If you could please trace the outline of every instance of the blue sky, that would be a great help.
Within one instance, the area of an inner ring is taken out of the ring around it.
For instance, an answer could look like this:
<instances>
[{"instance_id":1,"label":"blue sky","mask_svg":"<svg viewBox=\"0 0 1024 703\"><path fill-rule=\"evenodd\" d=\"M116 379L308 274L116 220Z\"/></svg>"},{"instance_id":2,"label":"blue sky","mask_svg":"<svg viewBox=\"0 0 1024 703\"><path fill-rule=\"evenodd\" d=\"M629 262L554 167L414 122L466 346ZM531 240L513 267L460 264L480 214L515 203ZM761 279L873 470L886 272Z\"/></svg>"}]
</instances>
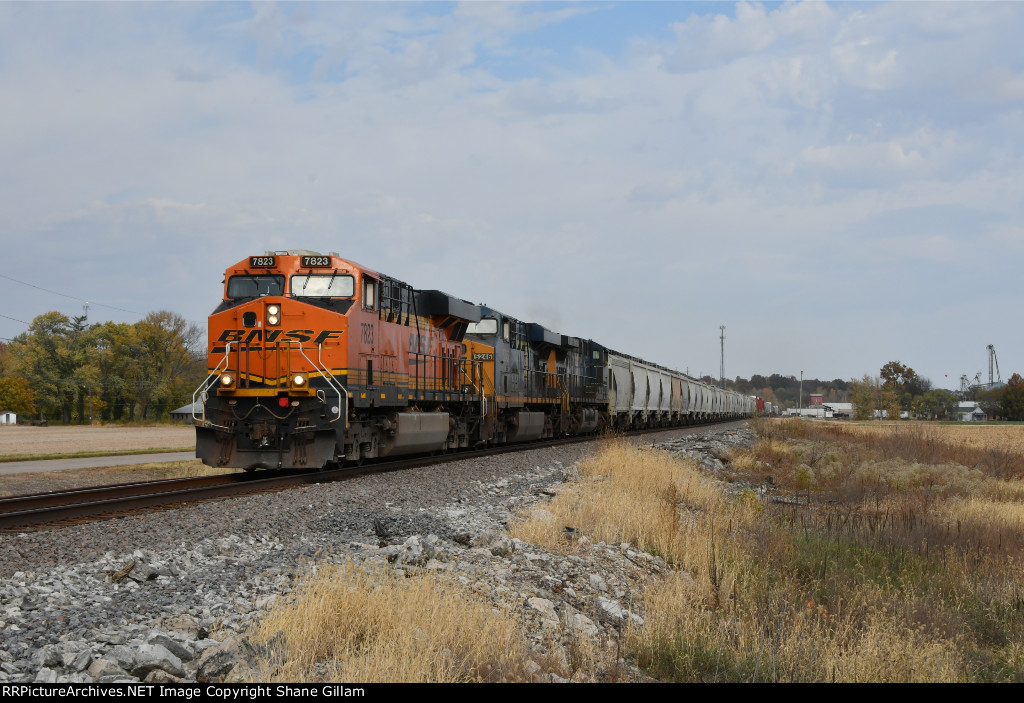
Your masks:
<instances>
[{"instance_id":1,"label":"blue sky","mask_svg":"<svg viewBox=\"0 0 1024 703\"><path fill-rule=\"evenodd\" d=\"M172 309L201 324L217 302L223 269L250 254L294 248L333 251L423 288L437 288L689 372L718 374L718 325L726 325L726 375L780 372L827 378L856 378L898 358L942 386L987 368L986 344L995 344L1004 378L1024 368L1024 333L1015 318L1022 303L1024 135L1024 5L1014 3L469 3L0 3L0 222L7 276L92 301L91 319L135 320L126 310ZM0 279L0 315L26 320L50 309L77 314L82 303ZM15 337L25 326L0 316L0 338Z\"/></svg>"}]
</instances>

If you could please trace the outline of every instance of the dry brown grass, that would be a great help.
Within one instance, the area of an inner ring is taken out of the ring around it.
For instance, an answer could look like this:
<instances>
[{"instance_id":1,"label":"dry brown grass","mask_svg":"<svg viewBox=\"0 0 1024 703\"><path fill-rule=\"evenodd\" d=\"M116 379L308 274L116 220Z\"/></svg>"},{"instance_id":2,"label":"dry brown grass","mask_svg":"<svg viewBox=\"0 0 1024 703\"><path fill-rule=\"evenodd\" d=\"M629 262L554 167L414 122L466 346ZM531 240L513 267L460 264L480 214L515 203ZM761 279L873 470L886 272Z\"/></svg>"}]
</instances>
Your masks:
<instances>
[{"instance_id":1,"label":"dry brown grass","mask_svg":"<svg viewBox=\"0 0 1024 703\"><path fill-rule=\"evenodd\" d=\"M264 620L257 635L263 642L284 642L285 661L272 670L262 672L264 681L457 682L524 681L529 679L523 668L526 648L510 618L488 607L465 589L429 576L405 578L390 570L346 564L319 568L319 572L300 588L293 602L275 608Z\"/></svg>"},{"instance_id":2,"label":"dry brown grass","mask_svg":"<svg viewBox=\"0 0 1024 703\"><path fill-rule=\"evenodd\" d=\"M0 456L45 455L79 452L161 449L175 450L193 448L195 444L195 428L187 425L162 425L146 427L108 425L104 426L55 426L51 427L7 426L0 427Z\"/></svg>"},{"instance_id":3,"label":"dry brown grass","mask_svg":"<svg viewBox=\"0 0 1024 703\"><path fill-rule=\"evenodd\" d=\"M630 631L626 644L639 663L660 680L686 681L1016 681L1024 679L1024 579L1019 566L1024 555L1020 482L1000 479L978 467L888 456L863 443L833 441L811 434L801 422L795 439L774 425L750 453L737 453L730 463L730 478L770 487L772 493L797 494L781 505L763 501L752 488L730 498L689 464L664 455L611 444L581 466L582 481L559 494L548 507L556 520L528 522L515 528L515 534L566 550L574 549L561 528L569 524L596 540L631 541L664 556L679 569L644 597L645 626ZM929 442L920 442L927 452L936 451Z\"/></svg>"},{"instance_id":4,"label":"dry brown grass","mask_svg":"<svg viewBox=\"0 0 1024 703\"><path fill-rule=\"evenodd\" d=\"M827 441L861 444L888 457L896 457L924 463L954 463L978 469L998 478L1024 478L1024 425L1003 426L987 425L968 426L913 422L886 424L833 423L789 421L771 421L768 425L774 426L769 434L781 433L791 437L804 437Z\"/></svg>"},{"instance_id":5,"label":"dry brown grass","mask_svg":"<svg viewBox=\"0 0 1024 703\"><path fill-rule=\"evenodd\" d=\"M557 516L555 520L531 520L511 526L510 535L554 551L569 552L577 548L566 535L565 527L575 528L576 534L586 534L590 540L617 544L628 542L672 562L684 562L696 551L705 552L706 545L693 543L704 536L693 531L697 515L710 513L739 520L747 506L726 500L723 494L690 463L677 461L669 453L642 449L625 442L609 441L604 444L598 454L580 464L581 482L562 491L546 508Z\"/></svg>"},{"instance_id":6,"label":"dry brown grass","mask_svg":"<svg viewBox=\"0 0 1024 703\"><path fill-rule=\"evenodd\" d=\"M647 622L624 632L623 650L658 680L677 681L1024 681L1024 508L1022 483L982 463L965 465L951 460L961 448L930 436L898 436L881 443L834 437L803 424L771 424L752 451L735 453L724 476L741 485L729 487L702 474L694 463L611 440L580 464L581 479L564 487L546 507L555 519L531 518L513 526L512 535L564 553L585 550L581 534L593 542L628 542L664 557L674 568L664 580L644 593L639 607ZM344 566L324 568L288 605L280 606L265 620L259 635L268 643L286 642L286 661L264 675L268 680L463 681L527 680L522 669L526 650L511 620L440 576L403 578L391 571ZM600 653L571 647L573 671L595 670ZM781 494L781 505L766 499Z\"/></svg>"},{"instance_id":7,"label":"dry brown grass","mask_svg":"<svg viewBox=\"0 0 1024 703\"><path fill-rule=\"evenodd\" d=\"M976 449L1001 448L1024 453L1024 425L1004 425L977 423L971 424L945 425L928 422L872 423L828 422L822 424L841 427L852 433L872 435L902 431L922 431L930 433L937 439L953 445L962 445Z\"/></svg>"},{"instance_id":8,"label":"dry brown grass","mask_svg":"<svg viewBox=\"0 0 1024 703\"><path fill-rule=\"evenodd\" d=\"M852 613L835 613L806 595L794 580L759 588L745 583L743 588L755 588L763 602L750 602L740 595L726 607L714 604L687 576L676 573L647 595L645 605L648 618L644 627L632 630L629 640L640 662L668 680L714 682L723 681L914 682L962 680L957 642L903 622L886 610L872 610L866 601L876 589L870 589L851 604Z\"/></svg>"}]
</instances>

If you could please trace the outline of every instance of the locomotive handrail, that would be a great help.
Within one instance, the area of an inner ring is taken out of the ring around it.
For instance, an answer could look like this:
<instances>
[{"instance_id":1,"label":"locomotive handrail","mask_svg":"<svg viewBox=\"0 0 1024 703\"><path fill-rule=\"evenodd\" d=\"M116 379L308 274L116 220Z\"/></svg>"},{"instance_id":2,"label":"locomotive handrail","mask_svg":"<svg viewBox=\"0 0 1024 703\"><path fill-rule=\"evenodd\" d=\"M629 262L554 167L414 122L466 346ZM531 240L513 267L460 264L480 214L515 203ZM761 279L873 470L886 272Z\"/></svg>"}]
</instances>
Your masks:
<instances>
[{"instance_id":1,"label":"locomotive handrail","mask_svg":"<svg viewBox=\"0 0 1024 703\"><path fill-rule=\"evenodd\" d=\"M466 359L458 359L458 369L461 376L468 382L468 386L472 388L474 394L481 393L481 388L476 383L472 374L468 373L465 366L468 362L472 366L480 367L481 363Z\"/></svg>"},{"instance_id":2,"label":"locomotive handrail","mask_svg":"<svg viewBox=\"0 0 1024 703\"><path fill-rule=\"evenodd\" d=\"M487 417L487 397L484 386L486 379L482 367L482 362L465 359L461 359L459 365L462 375L467 377L474 393L480 395L481 417ZM465 365L468 362L475 370L477 374L467 374ZM480 380L480 385L478 386L473 376L478 376Z\"/></svg>"},{"instance_id":3,"label":"locomotive handrail","mask_svg":"<svg viewBox=\"0 0 1024 703\"><path fill-rule=\"evenodd\" d=\"M217 364L204 381L196 390L193 394L192 414L194 422L199 421L206 422L205 413L205 409L206 401L208 397L207 392L216 382L216 378L220 378L219 370L222 364L227 369L232 342L226 342L224 358ZM197 416L195 407L197 400L197 396L203 400L203 407L202 416Z\"/></svg>"},{"instance_id":4,"label":"locomotive handrail","mask_svg":"<svg viewBox=\"0 0 1024 703\"><path fill-rule=\"evenodd\" d=\"M472 388L474 394L484 392L482 386L476 383L466 369L467 364L481 368L483 363L466 358L461 358L418 351L408 351L409 362L416 366L416 372L414 390L417 394L421 391L445 391L458 392L463 379L469 382L465 384ZM444 377L436 375L436 362L448 363L452 372L451 377ZM419 370L429 361L435 362L435 375L420 377ZM419 387L422 379L423 387Z\"/></svg>"},{"instance_id":5,"label":"locomotive handrail","mask_svg":"<svg viewBox=\"0 0 1024 703\"><path fill-rule=\"evenodd\" d=\"M556 374L556 381L561 392L561 405L564 412L568 413L570 408L570 396L568 386L565 378Z\"/></svg>"},{"instance_id":6,"label":"locomotive handrail","mask_svg":"<svg viewBox=\"0 0 1024 703\"><path fill-rule=\"evenodd\" d=\"M326 365L322 362L322 344L318 346L318 360L322 369L322 373L326 373L329 383L334 383L336 390L341 390L344 394L343 401L339 393L339 400L341 404L341 410L344 414L345 420L345 430L349 429L348 405L350 396L346 387L338 381L335 378ZM336 418L332 422L336 421L340 418Z\"/></svg>"},{"instance_id":7,"label":"locomotive handrail","mask_svg":"<svg viewBox=\"0 0 1024 703\"><path fill-rule=\"evenodd\" d=\"M318 344L318 358L317 362L313 362L305 353L302 343L298 342L298 349L303 358L315 369L319 371L328 384L338 395L339 401L338 412L335 418L329 422L335 422L343 417L342 411L346 420L346 430L348 427L348 414L347 409L349 396L348 392L335 378L322 362L322 344ZM344 392L344 398L341 396Z\"/></svg>"},{"instance_id":8,"label":"locomotive handrail","mask_svg":"<svg viewBox=\"0 0 1024 703\"><path fill-rule=\"evenodd\" d=\"M481 417L488 417L492 411L496 414L497 407L496 396L496 391L492 380L483 373L481 368ZM495 400L492 404L492 408L488 409L488 388L490 391L490 397Z\"/></svg>"}]
</instances>

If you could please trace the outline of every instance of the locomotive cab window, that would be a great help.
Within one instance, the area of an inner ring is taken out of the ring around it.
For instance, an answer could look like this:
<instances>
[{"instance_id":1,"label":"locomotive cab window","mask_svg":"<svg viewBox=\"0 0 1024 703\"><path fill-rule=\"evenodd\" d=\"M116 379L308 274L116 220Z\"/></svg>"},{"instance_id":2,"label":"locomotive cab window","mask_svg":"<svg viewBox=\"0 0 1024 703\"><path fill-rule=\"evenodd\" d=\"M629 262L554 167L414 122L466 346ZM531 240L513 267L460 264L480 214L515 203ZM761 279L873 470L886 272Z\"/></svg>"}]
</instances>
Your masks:
<instances>
[{"instance_id":1,"label":"locomotive cab window","mask_svg":"<svg viewBox=\"0 0 1024 703\"><path fill-rule=\"evenodd\" d=\"M299 274L291 276L290 287L292 296L299 297L314 297L347 298L352 297L355 292L354 278L348 275L324 274Z\"/></svg>"},{"instance_id":2,"label":"locomotive cab window","mask_svg":"<svg viewBox=\"0 0 1024 703\"><path fill-rule=\"evenodd\" d=\"M282 295L284 288L284 275L256 274L244 274L232 276L228 279L227 298L232 299Z\"/></svg>"},{"instance_id":3,"label":"locomotive cab window","mask_svg":"<svg viewBox=\"0 0 1024 703\"><path fill-rule=\"evenodd\" d=\"M363 280L363 308L371 310L375 308L375 304L376 282L372 279L364 277Z\"/></svg>"},{"instance_id":4,"label":"locomotive cab window","mask_svg":"<svg viewBox=\"0 0 1024 703\"><path fill-rule=\"evenodd\" d=\"M497 320L493 318L484 318L477 322L472 322L467 325L466 334L485 335L493 335L497 333Z\"/></svg>"}]
</instances>

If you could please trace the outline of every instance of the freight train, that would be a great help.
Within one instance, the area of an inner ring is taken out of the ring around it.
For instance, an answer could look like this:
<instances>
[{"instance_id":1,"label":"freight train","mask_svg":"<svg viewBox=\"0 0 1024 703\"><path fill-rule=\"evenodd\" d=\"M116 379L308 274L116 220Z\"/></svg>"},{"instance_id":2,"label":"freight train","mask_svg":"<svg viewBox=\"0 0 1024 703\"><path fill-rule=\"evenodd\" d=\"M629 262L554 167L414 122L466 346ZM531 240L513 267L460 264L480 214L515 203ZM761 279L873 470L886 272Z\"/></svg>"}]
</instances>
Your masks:
<instances>
[{"instance_id":1,"label":"freight train","mask_svg":"<svg viewBox=\"0 0 1024 703\"><path fill-rule=\"evenodd\" d=\"M436 452L614 430L667 427L751 416L758 411L757 399L708 385L679 372L610 349L595 341L566 335L436 290L421 290L331 253L280 251L245 258L225 271L223 300L208 318L208 377L194 395L197 458L218 467L310 469L406 454Z\"/></svg>"}]
</instances>

